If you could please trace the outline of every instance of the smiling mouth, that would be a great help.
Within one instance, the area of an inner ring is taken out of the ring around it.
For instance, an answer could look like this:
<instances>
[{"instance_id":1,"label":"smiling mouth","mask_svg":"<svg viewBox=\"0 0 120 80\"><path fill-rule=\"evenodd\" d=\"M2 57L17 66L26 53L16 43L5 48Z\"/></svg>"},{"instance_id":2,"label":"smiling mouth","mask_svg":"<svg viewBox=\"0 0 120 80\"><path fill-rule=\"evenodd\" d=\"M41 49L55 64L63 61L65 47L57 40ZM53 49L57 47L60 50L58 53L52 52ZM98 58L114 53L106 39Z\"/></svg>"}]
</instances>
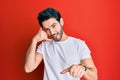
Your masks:
<instances>
[{"instance_id":1,"label":"smiling mouth","mask_svg":"<svg viewBox=\"0 0 120 80\"><path fill-rule=\"evenodd\" d=\"M60 40L56 37L60 34L58 33L54 33L56 34L52 34L51 37L53 40L58 41Z\"/></svg>"},{"instance_id":2,"label":"smiling mouth","mask_svg":"<svg viewBox=\"0 0 120 80\"><path fill-rule=\"evenodd\" d=\"M55 35L56 36L60 33L55 33L51 35L52 39Z\"/></svg>"}]
</instances>

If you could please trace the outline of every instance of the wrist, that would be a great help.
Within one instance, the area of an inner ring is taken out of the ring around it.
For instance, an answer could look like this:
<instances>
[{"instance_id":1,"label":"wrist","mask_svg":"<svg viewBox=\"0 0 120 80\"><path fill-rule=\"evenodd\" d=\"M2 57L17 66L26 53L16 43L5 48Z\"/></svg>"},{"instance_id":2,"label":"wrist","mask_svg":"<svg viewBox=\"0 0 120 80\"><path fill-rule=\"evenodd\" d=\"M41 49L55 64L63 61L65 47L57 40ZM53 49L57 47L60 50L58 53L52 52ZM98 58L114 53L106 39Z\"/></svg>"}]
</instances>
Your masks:
<instances>
[{"instance_id":1,"label":"wrist","mask_svg":"<svg viewBox=\"0 0 120 80\"><path fill-rule=\"evenodd\" d=\"M87 71L88 68L84 65L83 68L84 66L84 71Z\"/></svg>"},{"instance_id":2,"label":"wrist","mask_svg":"<svg viewBox=\"0 0 120 80\"><path fill-rule=\"evenodd\" d=\"M86 72L88 68L83 64L78 64L82 66L84 71Z\"/></svg>"},{"instance_id":3,"label":"wrist","mask_svg":"<svg viewBox=\"0 0 120 80\"><path fill-rule=\"evenodd\" d=\"M35 44L39 43L34 39L32 39L32 43Z\"/></svg>"}]
</instances>

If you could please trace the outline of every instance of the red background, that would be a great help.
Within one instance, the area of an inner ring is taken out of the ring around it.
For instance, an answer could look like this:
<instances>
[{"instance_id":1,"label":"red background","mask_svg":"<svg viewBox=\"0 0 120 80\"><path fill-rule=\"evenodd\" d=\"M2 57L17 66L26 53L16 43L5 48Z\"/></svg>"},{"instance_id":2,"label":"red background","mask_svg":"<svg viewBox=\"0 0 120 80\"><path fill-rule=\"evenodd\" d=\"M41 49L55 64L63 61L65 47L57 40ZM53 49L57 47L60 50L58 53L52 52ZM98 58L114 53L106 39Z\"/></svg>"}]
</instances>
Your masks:
<instances>
[{"instance_id":1,"label":"red background","mask_svg":"<svg viewBox=\"0 0 120 80\"><path fill-rule=\"evenodd\" d=\"M32 37L36 34L39 29L39 25L37 21L37 13L47 7L52 7L59 10L61 13L63 17L65 22L64 29L67 34L85 40L92 52L92 56L96 66L98 70L99 80L120 80L119 74L120 72L120 65L119 61L120 51L120 20L120 1L118 0L63 0L11 0L0 0L0 80L42 80L43 72L43 63L33 72L29 74L25 73L24 70L24 60L26 52L31 42Z\"/></svg>"}]
</instances>

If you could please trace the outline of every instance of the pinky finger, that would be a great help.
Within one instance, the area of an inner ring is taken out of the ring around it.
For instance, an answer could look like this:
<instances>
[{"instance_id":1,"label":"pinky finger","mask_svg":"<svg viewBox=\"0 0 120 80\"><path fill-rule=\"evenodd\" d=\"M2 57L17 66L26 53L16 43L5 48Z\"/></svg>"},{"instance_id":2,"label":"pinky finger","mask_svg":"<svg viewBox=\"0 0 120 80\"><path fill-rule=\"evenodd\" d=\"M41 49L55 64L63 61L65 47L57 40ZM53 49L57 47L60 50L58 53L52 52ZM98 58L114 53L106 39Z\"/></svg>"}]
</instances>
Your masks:
<instances>
[{"instance_id":1,"label":"pinky finger","mask_svg":"<svg viewBox=\"0 0 120 80\"><path fill-rule=\"evenodd\" d=\"M85 72L86 71L82 71L80 75L80 78L83 77L83 76Z\"/></svg>"}]
</instances>

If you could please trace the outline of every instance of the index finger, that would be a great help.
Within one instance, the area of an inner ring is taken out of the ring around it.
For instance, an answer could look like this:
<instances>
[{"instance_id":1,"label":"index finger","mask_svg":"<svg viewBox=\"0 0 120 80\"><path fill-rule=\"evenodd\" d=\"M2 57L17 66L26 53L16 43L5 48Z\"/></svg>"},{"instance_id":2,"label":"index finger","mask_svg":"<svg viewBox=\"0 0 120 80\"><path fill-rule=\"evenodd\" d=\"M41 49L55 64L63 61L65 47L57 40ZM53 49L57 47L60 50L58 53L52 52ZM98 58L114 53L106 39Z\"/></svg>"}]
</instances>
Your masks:
<instances>
[{"instance_id":1,"label":"index finger","mask_svg":"<svg viewBox=\"0 0 120 80\"><path fill-rule=\"evenodd\" d=\"M64 73L70 72L70 67L65 69L61 72L59 73L64 74L66 74Z\"/></svg>"},{"instance_id":2,"label":"index finger","mask_svg":"<svg viewBox=\"0 0 120 80\"><path fill-rule=\"evenodd\" d=\"M38 33L42 32L42 28L40 28L38 32Z\"/></svg>"}]
</instances>

